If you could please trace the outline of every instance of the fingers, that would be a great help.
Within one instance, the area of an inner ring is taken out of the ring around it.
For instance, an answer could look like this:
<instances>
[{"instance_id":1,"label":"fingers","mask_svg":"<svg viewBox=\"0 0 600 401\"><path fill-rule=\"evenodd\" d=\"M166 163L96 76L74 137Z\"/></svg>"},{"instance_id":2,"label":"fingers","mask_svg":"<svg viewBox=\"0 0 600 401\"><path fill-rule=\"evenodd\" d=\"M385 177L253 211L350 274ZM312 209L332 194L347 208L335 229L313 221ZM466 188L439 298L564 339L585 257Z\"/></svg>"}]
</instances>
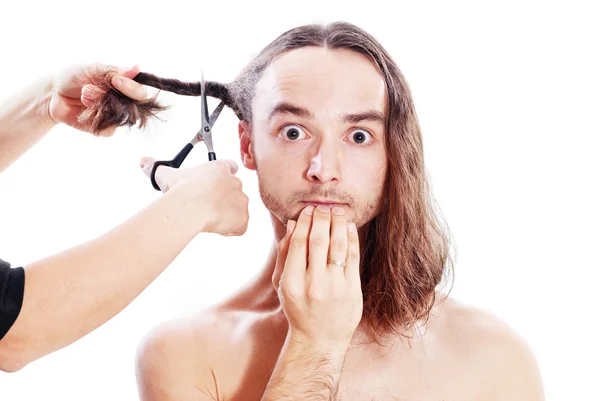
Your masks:
<instances>
[{"instance_id":1,"label":"fingers","mask_svg":"<svg viewBox=\"0 0 600 401\"><path fill-rule=\"evenodd\" d=\"M351 280L357 280L360 285L360 253L359 238L356 226L353 222L347 222L348 250L347 265L345 269L345 273L346 277Z\"/></svg>"},{"instance_id":2,"label":"fingers","mask_svg":"<svg viewBox=\"0 0 600 401\"><path fill-rule=\"evenodd\" d=\"M217 161L218 162L227 164L232 175L234 175L237 173L238 169L238 167L236 163L232 160L224 159L222 159Z\"/></svg>"},{"instance_id":3,"label":"fingers","mask_svg":"<svg viewBox=\"0 0 600 401\"><path fill-rule=\"evenodd\" d=\"M316 209L313 218L312 226L309 239L309 248L308 252L309 256L308 264L309 274L314 274L318 275L325 272L330 240L331 212L330 207L325 205L319 205Z\"/></svg>"},{"instance_id":4,"label":"fingers","mask_svg":"<svg viewBox=\"0 0 600 401\"><path fill-rule=\"evenodd\" d=\"M139 65L135 64L132 68L126 69L119 69L118 71L118 75L121 75L127 78L132 79L136 77L139 73L140 69Z\"/></svg>"},{"instance_id":5,"label":"fingers","mask_svg":"<svg viewBox=\"0 0 600 401\"><path fill-rule=\"evenodd\" d=\"M307 206L300 214L291 237L289 246L288 255L284 268L284 280L291 285L297 285L304 286L304 278L306 273L307 261L307 246L312 217L315 208L312 206Z\"/></svg>"},{"instance_id":6,"label":"fingers","mask_svg":"<svg viewBox=\"0 0 600 401\"><path fill-rule=\"evenodd\" d=\"M146 88L141 84L124 75L117 75L112 78L111 83L117 90L126 96L135 100L142 102L148 100L148 94Z\"/></svg>"},{"instance_id":7,"label":"fingers","mask_svg":"<svg viewBox=\"0 0 600 401\"><path fill-rule=\"evenodd\" d=\"M344 210L342 206L334 206L332 210L331 236L329 246L329 251L328 260L337 261L342 261L347 263L348 245L348 230ZM336 270L337 272L344 273L344 267L333 264L328 264L326 268Z\"/></svg>"},{"instance_id":8,"label":"fingers","mask_svg":"<svg viewBox=\"0 0 600 401\"><path fill-rule=\"evenodd\" d=\"M278 243L278 249L276 265L272 278L272 282L276 290L278 290L280 281L284 268L285 262L287 258L289 247L290 239L294 229L296 221L292 220L288 220L286 234L282 240Z\"/></svg>"},{"instance_id":9,"label":"fingers","mask_svg":"<svg viewBox=\"0 0 600 401\"><path fill-rule=\"evenodd\" d=\"M160 166L156 169L155 176L155 180L159 187L161 188L162 192L167 192L170 187L175 179L175 172L173 168L165 166ZM140 166L145 174L150 177L155 161L156 162L153 158L145 157L140 160Z\"/></svg>"},{"instance_id":10,"label":"fingers","mask_svg":"<svg viewBox=\"0 0 600 401\"><path fill-rule=\"evenodd\" d=\"M148 93L145 86L132 80L140 73L140 66L136 65L130 68L117 68L117 74L111 79L111 83L118 91L132 99L142 102L148 100ZM87 108L95 100L102 96L105 92L101 90L96 85L86 85L82 88L81 101ZM111 67L104 64L93 64L85 68L86 74L90 77L102 77Z\"/></svg>"},{"instance_id":11,"label":"fingers","mask_svg":"<svg viewBox=\"0 0 600 401\"><path fill-rule=\"evenodd\" d=\"M80 99L84 106L88 107L95 101L99 100L106 92L98 87L92 84L88 84L83 86Z\"/></svg>"},{"instance_id":12,"label":"fingers","mask_svg":"<svg viewBox=\"0 0 600 401\"><path fill-rule=\"evenodd\" d=\"M140 166L144 172L149 178L152 170L155 159L154 159L150 157L143 157L140 161Z\"/></svg>"}]
</instances>

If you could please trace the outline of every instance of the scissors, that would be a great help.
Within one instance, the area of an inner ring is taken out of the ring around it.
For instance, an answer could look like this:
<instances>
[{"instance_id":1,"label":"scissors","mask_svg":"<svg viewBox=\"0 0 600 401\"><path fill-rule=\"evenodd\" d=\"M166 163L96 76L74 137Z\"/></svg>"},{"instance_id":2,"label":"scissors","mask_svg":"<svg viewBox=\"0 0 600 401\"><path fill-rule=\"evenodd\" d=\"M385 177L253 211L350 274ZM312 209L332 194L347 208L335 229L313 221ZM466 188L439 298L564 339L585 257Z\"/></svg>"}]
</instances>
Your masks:
<instances>
[{"instance_id":1,"label":"scissors","mask_svg":"<svg viewBox=\"0 0 600 401\"><path fill-rule=\"evenodd\" d=\"M158 161L154 163L150 176L153 187L157 190L161 190L156 182L155 177L156 170L160 166L166 166L174 168L179 168L196 143L203 141L206 145L208 149L208 158L210 162L216 160L216 155L214 151L212 139L212 127L216 121L225 104L222 100L209 117L204 78L202 73L201 88L201 128L193 138L172 160L164 161Z\"/></svg>"}]
</instances>

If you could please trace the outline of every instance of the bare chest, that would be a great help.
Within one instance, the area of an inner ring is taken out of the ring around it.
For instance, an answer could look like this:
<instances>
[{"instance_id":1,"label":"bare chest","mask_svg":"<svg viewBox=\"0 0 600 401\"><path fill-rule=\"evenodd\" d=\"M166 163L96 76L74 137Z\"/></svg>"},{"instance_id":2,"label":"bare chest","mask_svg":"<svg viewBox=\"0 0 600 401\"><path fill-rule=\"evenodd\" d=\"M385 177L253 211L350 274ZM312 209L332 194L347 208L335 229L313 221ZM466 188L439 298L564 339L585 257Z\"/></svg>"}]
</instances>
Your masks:
<instances>
[{"instance_id":1,"label":"bare chest","mask_svg":"<svg viewBox=\"0 0 600 401\"><path fill-rule=\"evenodd\" d=\"M417 351L414 354L410 352L387 355L382 354L356 351L347 354L343 371L340 380L336 401L468 401L473 401L481 399L478 384L471 381L466 369L458 363L450 365L444 356L436 353L424 354Z\"/></svg>"},{"instance_id":2,"label":"bare chest","mask_svg":"<svg viewBox=\"0 0 600 401\"><path fill-rule=\"evenodd\" d=\"M367 350L351 349L347 353L339 383L335 401L471 401L482 400L480 385L459 361L453 363L437 353L425 354L419 352L393 353L375 352ZM276 352L273 358L261 359L247 375L241 386L237 386L236 397L232 397L232 401L245 400L260 400L269 380L272 371L276 363Z\"/></svg>"}]
</instances>

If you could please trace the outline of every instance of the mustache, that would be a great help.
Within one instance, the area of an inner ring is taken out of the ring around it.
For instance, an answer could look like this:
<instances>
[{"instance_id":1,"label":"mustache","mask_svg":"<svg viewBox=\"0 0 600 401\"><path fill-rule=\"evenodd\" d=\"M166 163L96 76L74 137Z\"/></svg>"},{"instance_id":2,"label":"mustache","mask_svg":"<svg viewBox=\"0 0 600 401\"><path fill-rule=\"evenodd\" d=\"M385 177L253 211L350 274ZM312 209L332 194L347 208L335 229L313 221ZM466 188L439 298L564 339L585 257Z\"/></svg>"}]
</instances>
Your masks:
<instances>
[{"instance_id":1,"label":"mustache","mask_svg":"<svg viewBox=\"0 0 600 401\"><path fill-rule=\"evenodd\" d=\"M350 206L354 206L354 201L352 197L334 188L324 191L320 190L302 191L297 191L293 192L289 199L291 203L294 203L309 199L326 199L334 203L342 203L347 204Z\"/></svg>"}]
</instances>

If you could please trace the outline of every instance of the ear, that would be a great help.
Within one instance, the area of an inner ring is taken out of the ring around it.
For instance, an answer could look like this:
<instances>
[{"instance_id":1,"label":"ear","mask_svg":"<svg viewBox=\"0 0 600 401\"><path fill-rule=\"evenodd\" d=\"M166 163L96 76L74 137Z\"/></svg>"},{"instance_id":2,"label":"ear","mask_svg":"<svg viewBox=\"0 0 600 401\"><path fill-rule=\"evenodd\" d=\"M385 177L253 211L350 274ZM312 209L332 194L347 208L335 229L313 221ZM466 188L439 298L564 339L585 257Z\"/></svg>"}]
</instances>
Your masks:
<instances>
[{"instance_id":1,"label":"ear","mask_svg":"<svg viewBox=\"0 0 600 401\"><path fill-rule=\"evenodd\" d=\"M240 153L242 162L245 167L251 170L256 170L256 166L253 148L252 145L252 140L250 124L242 119L238 125L238 130L240 142Z\"/></svg>"}]
</instances>

